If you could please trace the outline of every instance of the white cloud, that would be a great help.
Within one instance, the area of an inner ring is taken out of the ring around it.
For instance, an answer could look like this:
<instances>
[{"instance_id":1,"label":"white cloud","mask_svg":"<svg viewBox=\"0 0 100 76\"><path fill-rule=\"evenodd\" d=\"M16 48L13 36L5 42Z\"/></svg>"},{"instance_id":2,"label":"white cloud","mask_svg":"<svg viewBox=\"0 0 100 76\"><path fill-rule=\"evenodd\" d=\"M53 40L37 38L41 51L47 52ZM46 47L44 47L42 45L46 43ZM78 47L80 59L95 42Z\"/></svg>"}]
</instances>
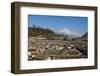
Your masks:
<instances>
[{"instance_id":1,"label":"white cloud","mask_svg":"<svg viewBox=\"0 0 100 76\"><path fill-rule=\"evenodd\" d=\"M81 37L82 35L79 33L71 30L67 28L62 28L64 29L60 29L58 32L59 34L68 35L72 35L77 37Z\"/></svg>"}]
</instances>

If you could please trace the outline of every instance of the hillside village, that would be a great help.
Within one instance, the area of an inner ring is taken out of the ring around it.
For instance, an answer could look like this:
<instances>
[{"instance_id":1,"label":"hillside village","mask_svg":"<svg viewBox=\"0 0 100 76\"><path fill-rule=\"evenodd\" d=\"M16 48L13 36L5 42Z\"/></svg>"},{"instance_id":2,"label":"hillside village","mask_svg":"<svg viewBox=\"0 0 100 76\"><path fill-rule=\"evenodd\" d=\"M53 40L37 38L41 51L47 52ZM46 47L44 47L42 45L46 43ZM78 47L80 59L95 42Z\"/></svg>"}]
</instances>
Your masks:
<instances>
[{"instance_id":1,"label":"hillside village","mask_svg":"<svg viewBox=\"0 0 100 76\"><path fill-rule=\"evenodd\" d=\"M76 58L74 59L79 58L87 58L88 56L88 52L87 48L88 48L87 44L88 40L87 39L88 33L85 33L82 37L74 38L68 38L68 36L67 35L57 34L51 30L46 28L46 29L40 27L36 27L35 24L33 27L29 27L28 30L28 60L48 60L63 59L71 59Z\"/></svg>"}]
</instances>

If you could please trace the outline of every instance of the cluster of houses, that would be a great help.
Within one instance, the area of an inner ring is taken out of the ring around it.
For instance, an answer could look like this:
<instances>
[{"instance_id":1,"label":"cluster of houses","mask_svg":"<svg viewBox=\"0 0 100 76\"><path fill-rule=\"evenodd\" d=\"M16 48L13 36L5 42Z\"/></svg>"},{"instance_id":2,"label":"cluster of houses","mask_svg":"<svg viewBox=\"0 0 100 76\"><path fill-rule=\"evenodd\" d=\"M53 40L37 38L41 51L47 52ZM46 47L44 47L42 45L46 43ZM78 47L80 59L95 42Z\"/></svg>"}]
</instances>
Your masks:
<instances>
[{"instance_id":1,"label":"cluster of houses","mask_svg":"<svg viewBox=\"0 0 100 76\"><path fill-rule=\"evenodd\" d=\"M42 38L33 38L35 37L31 38L30 37L29 42L28 55L28 59L31 60L46 60L50 59L51 60L56 59L60 59L75 58L81 58L82 57L82 53L78 50L76 49L74 44L66 45L65 43L61 43L57 41L51 41L47 40L46 42L42 40L44 40L44 38L40 39Z\"/></svg>"}]
</instances>

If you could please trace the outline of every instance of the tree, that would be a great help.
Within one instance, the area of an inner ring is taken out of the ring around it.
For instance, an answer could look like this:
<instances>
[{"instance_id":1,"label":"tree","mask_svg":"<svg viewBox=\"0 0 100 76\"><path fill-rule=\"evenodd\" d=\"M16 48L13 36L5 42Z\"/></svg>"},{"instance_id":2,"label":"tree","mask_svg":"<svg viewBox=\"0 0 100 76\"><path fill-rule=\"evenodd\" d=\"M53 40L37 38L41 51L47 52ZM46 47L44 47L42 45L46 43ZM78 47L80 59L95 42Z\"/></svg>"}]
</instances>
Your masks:
<instances>
[{"instance_id":1,"label":"tree","mask_svg":"<svg viewBox=\"0 0 100 76\"><path fill-rule=\"evenodd\" d=\"M32 28L35 28L36 26L37 25L33 24Z\"/></svg>"}]
</instances>

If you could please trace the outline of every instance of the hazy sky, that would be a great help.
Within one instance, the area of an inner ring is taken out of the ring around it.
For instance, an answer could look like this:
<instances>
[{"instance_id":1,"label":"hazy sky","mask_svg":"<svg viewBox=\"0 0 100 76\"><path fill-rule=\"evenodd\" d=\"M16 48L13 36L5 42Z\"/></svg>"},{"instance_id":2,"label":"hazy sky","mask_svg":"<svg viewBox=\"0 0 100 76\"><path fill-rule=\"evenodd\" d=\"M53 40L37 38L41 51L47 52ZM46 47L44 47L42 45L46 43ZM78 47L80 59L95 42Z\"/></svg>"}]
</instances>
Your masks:
<instances>
[{"instance_id":1,"label":"hazy sky","mask_svg":"<svg viewBox=\"0 0 100 76\"><path fill-rule=\"evenodd\" d=\"M74 32L76 32L82 34L86 33L88 30L88 17L81 17L67 16L57 16L43 15L29 15L28 18L28 26L30 27L34 25L35 24L37 26L45 28L48 28L52 30L57 32L57 31L65 29L64 30L66 29Z\"/></svg>"}]
</instances>

